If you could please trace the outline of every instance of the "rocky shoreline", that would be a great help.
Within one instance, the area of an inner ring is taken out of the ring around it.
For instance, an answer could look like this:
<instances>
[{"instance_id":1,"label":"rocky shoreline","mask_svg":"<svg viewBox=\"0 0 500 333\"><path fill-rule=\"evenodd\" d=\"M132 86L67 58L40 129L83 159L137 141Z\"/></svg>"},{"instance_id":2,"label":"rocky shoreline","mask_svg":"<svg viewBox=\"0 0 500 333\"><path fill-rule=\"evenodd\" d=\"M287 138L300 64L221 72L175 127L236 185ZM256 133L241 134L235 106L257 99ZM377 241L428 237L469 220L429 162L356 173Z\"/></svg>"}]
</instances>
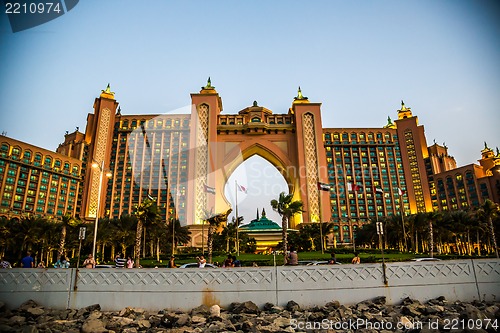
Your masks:
<instances>
[{"instance_id":1,"label":"rocky shoreline","mask_svg":"<svg viewBox=\"0 0 500 333\"><path fill-rule=\"evenodd\" d=\"M500 302L448 302L443 296L424 303L407 298L398 305L388 305L384 296L352 305L346 306L335 300L322 306L305 308L290 300L284 308L267 302L262 308L251 302L233 303L228 307L223 309L216 305L210 307L203 305L186 312L166 310L151 312L136 308L125 308L117 312L101 311L100 306L96 304L79 310L57 310L45 308L32 301L28 301L15 310L8 309L0 301L0 332L43 333L78 333L122 332L126 333L145 332L172 332L176 333L213 332L260 332L264 333L283 332L475 332L498 332L500 324Z\"/></svg>"}]
</instances>

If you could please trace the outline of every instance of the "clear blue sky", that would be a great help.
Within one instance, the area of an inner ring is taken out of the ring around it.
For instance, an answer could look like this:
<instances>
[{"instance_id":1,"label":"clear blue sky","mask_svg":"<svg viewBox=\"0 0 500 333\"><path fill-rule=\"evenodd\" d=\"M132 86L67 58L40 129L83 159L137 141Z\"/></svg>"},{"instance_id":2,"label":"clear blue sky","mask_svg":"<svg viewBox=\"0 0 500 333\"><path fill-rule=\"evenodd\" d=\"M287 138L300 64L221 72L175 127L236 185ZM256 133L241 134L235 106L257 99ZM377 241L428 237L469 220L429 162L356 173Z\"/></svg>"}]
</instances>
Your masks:
<instances>
[{"instance_id":1,"label":"clear blue sky","mask_svg":"<svg viewBox=\"0 0 500 333\"><path fill-rule=\"evenodd\" d=\"M223 99L225 113L234 113L252 104L253 100L277 113L286 113L299 85L312 102L322 102L324 127L378 127L385 124L388 115L395 119L402 98L425 127L428 140L446 144L459 165L472 163L479 159L484 140L493 148L500 145L499 125L500 121L500 7L497 1L443 1L437 0L399 1L179 1L84 0L62 17L35 28L13 34L3 10L0 14L0 129L10 137L53 150L62 140L66 130L72 132L77 125L83 130L94 100L109 81L124 114L164 113L190 104L190 92L197 92L209 76Z\"/></svg>"}]
</instances>

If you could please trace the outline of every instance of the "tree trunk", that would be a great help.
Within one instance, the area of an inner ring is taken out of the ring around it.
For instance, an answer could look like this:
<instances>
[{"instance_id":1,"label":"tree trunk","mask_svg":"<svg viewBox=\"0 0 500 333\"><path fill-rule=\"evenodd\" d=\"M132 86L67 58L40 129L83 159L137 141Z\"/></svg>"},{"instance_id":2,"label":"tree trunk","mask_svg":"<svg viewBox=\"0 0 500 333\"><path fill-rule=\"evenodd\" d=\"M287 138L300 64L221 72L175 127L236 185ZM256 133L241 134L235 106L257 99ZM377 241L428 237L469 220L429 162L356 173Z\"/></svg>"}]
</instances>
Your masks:
<instances>
[{"instance_id":1,"label":"tree trunk","mask_svg":"<svg viewBox=\"0 0 500 333\"><path fill-rule=\"evenodd\" d=\"M140 268L141 240L142 239L143 225L142 221L139 219L137 223L136 235L135 246L135 252L134 256L135 266L136 268Z\"/></svg>"},{"instance_id":2,"label":"tree trunk","mask_svg":"<svg viewBox=\"0 0 500 333\"><path fill-rule=\"evenodd\" d=\"M495 253L497 259L498 258L499 258L498 246L497 245L496 239L493 222L493 221L490 215L488 218L488 226L489 224L491 238Z\"/></svg>"},{"instance_id":3,"label":"tree trunk","mask_svg":"<svg viewBox=\"0 0 500 333\"><path fill-rule=\"evenodd\" d=\"M430 257L433 258L434 254L434 245L433 232L433 228L432 221L430 221L429 224L429 247Z\"/></svg>"},{"instance_id":4,"label":"tree trunk","mask_svg":"<svg viewBox=\"0 0 500 333\"><path fill-rule=\"evenodd\" d=\"M208 230L207 240L208 252L208 263L212 263L212 259L213 243L213 229L212 225L209 225Z\"/></svg>"},{"instance_id":5,"label":"tree trunk","mask_svg":"<svg viewBox=\"0 0 500 333\"><path fill-rule=\"evenodd\" d=\"M142 254L142 258L145 258L146 254L146 228L147 227L143 226L143 240L142 244L143 244Z\"/></svg>"},{"instance_id":6,"label":"tree trunk","mask_svg":"<svg viewBox=\"0 0 500 333\"><path fill-rule=\"evenodd\" d=\"M288 263L287 262L287 234L288 220L286 216L284 215L282 218L282 234L283 248L284 264Z\"/></svg>"},{"instance_id":7,"label":"tree trunk","mask_svg":"<svg viewBox=\"0 0 500 333\"><path fill-rule=\"evenodd\" d=\"M61 231L61 236L59 246L57 259L60 260L64 252L65 245L66 231L66 227L67 226L63 225Z\"/></svg>"}]
</instances>

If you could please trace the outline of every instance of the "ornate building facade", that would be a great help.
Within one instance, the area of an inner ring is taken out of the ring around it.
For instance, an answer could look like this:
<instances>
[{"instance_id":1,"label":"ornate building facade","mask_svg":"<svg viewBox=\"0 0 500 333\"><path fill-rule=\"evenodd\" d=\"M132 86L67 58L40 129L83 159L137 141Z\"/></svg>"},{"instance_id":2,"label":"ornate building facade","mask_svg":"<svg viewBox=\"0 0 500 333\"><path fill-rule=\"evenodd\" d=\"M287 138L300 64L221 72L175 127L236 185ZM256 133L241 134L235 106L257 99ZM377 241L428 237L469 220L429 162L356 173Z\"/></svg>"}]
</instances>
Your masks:
<instances>
[{"instance_id":1,"label":"ornate building facade","mask_svg":"<svg viewBox=\"0 0 500 333\"><path fill-rule=\"evenodd\" d=\"M283 176L294 199L303 201L305 212L295 217L290 226L294 228L303 223L334 222L337 242L350 242L355 229L370 220L386 216L440 210L467 209L477 207L487 199L500 202L500 154L485 146L478 165L473 164L458 168L444 145L427 145L424 129L410 108L402 102L395 121L388 119L387 125L379 128L323 128L321 104L312 102L299 91L287 112L278 114L256 103L235 113L223 113L222 99L209 80L199 92L191 94L191 112L186 114L142 115L123 115L114 94L108 86L94 102L94 112L88 115L85 132L66 133L63 143L53 152L1 136L0 175L0 213L5 216L29 212L59 216L69 212L89 221L102 216L116 217L133 213L134 206L149 197L157 202L163 219L178 217L183 224L192 226L195 246L200 243L202 221L209 214L220 213L230 208L230 202L224 195L224 188L231 173L250 156L258 155L271 163Z\"/></svg>"}]
</instances>

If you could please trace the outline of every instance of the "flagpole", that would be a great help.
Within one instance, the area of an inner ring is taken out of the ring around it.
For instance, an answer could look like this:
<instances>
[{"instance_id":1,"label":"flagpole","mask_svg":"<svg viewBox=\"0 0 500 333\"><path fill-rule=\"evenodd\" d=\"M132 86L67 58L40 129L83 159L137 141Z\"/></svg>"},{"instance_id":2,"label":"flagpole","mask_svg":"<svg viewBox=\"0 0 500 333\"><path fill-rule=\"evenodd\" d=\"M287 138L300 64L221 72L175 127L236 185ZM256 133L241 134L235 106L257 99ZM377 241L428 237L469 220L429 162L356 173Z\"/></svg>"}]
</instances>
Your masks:
<instances>
[{"instance_id":1,"label":"flagpole","mask_svg":"<svg viewBox=\"0 0 500 333\"><path fill-rule=\"evenodd\" d=\"M319 183L321 182L318 182L317 188L320 193L319 196L319 216L320 230L321 248L321 253L324 254L324 242L322 230L322 208L321 199L322 199L321 195L322 190L320 190L320 186Z\"/></svg>"},{"instance_id":2,"label":"flagpole","mask_svg":"<svg viewBox=\"0 0 500 333\"><path fill-rule=\"evenodd\" d=\"M235 180L235 205L236 223L236 245L237 257L239 257L239 233L238 229L239 225L238 206L238 198L237 200L238 187L237 180Z\"/></svg>"}]
</instances>

